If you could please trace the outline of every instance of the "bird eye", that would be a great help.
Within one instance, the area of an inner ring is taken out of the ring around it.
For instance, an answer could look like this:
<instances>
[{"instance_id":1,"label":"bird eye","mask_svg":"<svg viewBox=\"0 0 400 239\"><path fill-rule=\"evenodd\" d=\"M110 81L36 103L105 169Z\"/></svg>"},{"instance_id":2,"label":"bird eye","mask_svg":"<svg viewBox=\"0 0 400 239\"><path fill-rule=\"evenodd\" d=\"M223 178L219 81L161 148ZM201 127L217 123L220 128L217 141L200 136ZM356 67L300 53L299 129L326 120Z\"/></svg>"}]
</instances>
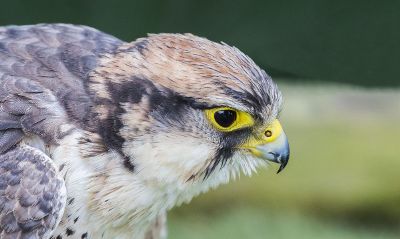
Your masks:
<instances>
[{"instance_id":1,"label":"bird eye","mask_svg":"<svg viewBox=\"0 0 400 239\"><path fill-rule=\"evenodd\" d=\"M206 117L214 128L220 131L225 132L230 132L242 128L249 127L254 125L254 121L252 117L249 113L242 111L237 110L229 107L215 107L217 108L206 109L205 112Z\"/></svg>"},{"instance_id":2,"label":"bird eye","mask_svg":"<svg viewBox=\"0 0 400 239\"><path fill-rule=\"evenodd\" d=\"M266 130L265 133L266 138L267 137L271 137L272 135L272 131L270 130Z\"/></svg>"},{"instance_id":3,"label":"bird eye","mask_svg":"<svg viewBox=\"0 0 400 239\"><path fill-rule=\"evenodd\" d=\"M214 113L214 118L216 122L217 123L222 127L227 128L233 124L236 120L237 119L237 115L235 111L231 110L220 110Z\"/></svg>"}]
</instances>

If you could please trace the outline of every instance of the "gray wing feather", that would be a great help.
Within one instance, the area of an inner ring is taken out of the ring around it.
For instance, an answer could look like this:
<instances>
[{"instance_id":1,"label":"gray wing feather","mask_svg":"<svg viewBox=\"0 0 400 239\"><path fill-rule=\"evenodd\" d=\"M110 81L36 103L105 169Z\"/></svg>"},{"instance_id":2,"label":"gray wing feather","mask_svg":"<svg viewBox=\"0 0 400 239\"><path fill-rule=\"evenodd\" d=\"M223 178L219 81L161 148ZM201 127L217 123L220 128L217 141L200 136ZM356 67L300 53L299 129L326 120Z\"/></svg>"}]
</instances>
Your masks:
<instances>
[{"instance_id":1,"label":"gray wing feather","mask_svg":"<svg viewBox=\"0 0 400 239\"><path fill-rule=\"evenodd\" d=\"M41 151L28 146L24 146L20 143L25 136L36 135L43 139L47 144L57 144L57 140L63 136L60 125L73 124L86 130L92 129L94 123L90 120L92 101L87 89L86 82L90 71L95 68L103 54L112 53L123 42L111 36L98 31L90 27L61 24L42 24L31 26L18 26L0 27L0 239L13 238L48 238L51 232L56 226L63 212L66 197L64 181L58 174L50 158Z\"/></svg>"},{"instance_id":2,"label":"gray wing feather","mask_svg":"<svg viewBox=\"0 0 400 239\"><path fill-rule=\"evenodd\" d=\"M49 143L55 143L62 133L58 126L68 123L73 123L78 127L88 130L95 128L95 123L91 118L91 112L92 100L86 88L86 81L89 73L97 64L102 55L113 52L123 42L111 36L89 27L63 24L39 24L41 25L0 27L0 154L20 142L24 135L34 134L39 136Z\"/></svg>"},{"instance_id":3,"label":"gray wing feather","mask_svg":"<svg viewBox=\"0 0 400 239\"><path fill-rule=\"evenodd\" d=\"M60 24L43 24L31 26L18 26L0 27L0 239L13 238L47 238L56 226L65 206L65 188L63 180L59 177L51 159L40 150L25 146L20 143L25 136L36 135L43 139L47 144L57 144L57 140L65 133L61 131L61 126L67 124L73 124L86 130L90 130L96 122L90 121L92 101L87 89L86 81L89 73L98 63L103 54L111 53L124 42L89 27Z\"/></svg>"},{"instance_id":4,"label":"gray wing feather","mask_svg":"<svg viewBox=\"0 0 400 239\"><path fill-rule=\"evenodd\" d=\"M66 192L63 179L59 175L50 158L40 151L28 146L19 146L0 156L0 239L11 238L30 238L35 239L44 238L48 238L50 234L58 224L64 209L66 198Z\"/></svg>"},{"instance_id":5,"label":"gray wing feather","mask_svg":"<svg viewBox=\"0 0 400 239\"><path fill-rule=\"evenodd\" d=\"M59 126L66 122L67 118L64 111L51 91L42 87L37 83L28 79L19 77L13 77L3 77L0 87L0 154L17 144L26 134L31 135L37 135L49 143L55 143L60 136Z\"/></svg>"}]
</instances>

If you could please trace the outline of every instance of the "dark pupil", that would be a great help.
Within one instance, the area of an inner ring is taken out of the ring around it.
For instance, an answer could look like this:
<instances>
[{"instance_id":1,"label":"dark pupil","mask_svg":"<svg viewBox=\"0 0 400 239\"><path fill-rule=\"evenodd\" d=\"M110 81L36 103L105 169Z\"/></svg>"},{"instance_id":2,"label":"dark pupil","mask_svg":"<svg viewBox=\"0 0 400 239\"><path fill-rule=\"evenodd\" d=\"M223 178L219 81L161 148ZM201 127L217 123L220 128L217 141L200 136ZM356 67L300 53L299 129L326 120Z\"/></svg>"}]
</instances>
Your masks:
<instances>
[{"instance_id":1,"label":"dark pupil","mask_svg":"<svg viewBox=\"0 0 400 239\"><path fill-rule=\"evenodd\" d=\"M225 127L225 128L230 126L235 122L236 118L236 112L232 110L222 110L215 112L214 116L215 120L220 126Z\"/></svg>"}]
</instances>

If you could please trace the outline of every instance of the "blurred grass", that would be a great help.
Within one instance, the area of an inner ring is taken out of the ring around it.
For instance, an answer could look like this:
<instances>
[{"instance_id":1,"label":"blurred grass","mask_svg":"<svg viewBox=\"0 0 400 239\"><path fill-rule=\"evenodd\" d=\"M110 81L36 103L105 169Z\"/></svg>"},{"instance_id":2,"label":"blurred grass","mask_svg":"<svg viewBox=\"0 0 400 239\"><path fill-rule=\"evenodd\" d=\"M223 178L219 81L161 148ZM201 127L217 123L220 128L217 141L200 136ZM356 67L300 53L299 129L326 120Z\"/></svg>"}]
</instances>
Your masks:
<instances>
[{"instance_id":1,"label":"blurred grass","mask_svg":"<svg viewBox=\"0 0 400 239\"><path fill-rule=\"evenodd\" d=\"M400 180L400 90L366 90L343 87L331 87L311 86L305 87L284 85L282 89L285 96L285 105L282 117L283 125L291 143L291 160L287 168L282 174L276 175L276 165L271 165L268 170L260 169L258 174L250 178L243 177L238 181L222 186L216 190L194 199L192 203L174 210L171 219L171 238L241 238L245 235L251 238L394 238L391 233L400 223L400 191L397 185ZM347 223L347 227L340 226L340 223ZM210 214L217 216L206 217Z\"/></svg>"},{"instance_id":2,"label":"blurred grass","mask_svg":"<svg viewBox=\"0 0 400 239\"><path fill-rule=\"evenodd\" d=\"M325 220L319 220L299 214L283 212L265 212L255 209L237 208L237 209L206 216L202 214L188 217L183 217L176 214L169 218L169 238L174 239L219 239L223 238L236 239L241 239L245 238L254 239L266 239L270 238L277 239L296 239L300 238L313 239L390 239L399 238L397 233L393 231L389 232L379 229L368 229L330 222Z\"/></svg>"}]
</instances>

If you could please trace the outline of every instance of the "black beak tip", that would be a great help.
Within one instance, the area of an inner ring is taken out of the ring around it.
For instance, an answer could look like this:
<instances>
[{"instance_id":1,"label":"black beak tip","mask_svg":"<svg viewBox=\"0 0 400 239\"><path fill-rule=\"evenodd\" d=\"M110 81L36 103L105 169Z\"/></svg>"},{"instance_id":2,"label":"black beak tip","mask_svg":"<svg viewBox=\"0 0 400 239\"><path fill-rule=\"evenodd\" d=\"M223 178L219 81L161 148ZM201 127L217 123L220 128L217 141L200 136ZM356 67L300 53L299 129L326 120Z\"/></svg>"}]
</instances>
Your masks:
<instances>
[{"instance_id":1,"label":"black beak tip","mask_svg":"<svg viewBox=\"0 0 400 239\"><path fill-rule=\"evenodd\" d=\"M284 157L282 157L280 162L281 164L277 172L278 175L281 171L283 171L287 165L289 160L289 155L288 155Z\"/></svg>"}]
</instances>

